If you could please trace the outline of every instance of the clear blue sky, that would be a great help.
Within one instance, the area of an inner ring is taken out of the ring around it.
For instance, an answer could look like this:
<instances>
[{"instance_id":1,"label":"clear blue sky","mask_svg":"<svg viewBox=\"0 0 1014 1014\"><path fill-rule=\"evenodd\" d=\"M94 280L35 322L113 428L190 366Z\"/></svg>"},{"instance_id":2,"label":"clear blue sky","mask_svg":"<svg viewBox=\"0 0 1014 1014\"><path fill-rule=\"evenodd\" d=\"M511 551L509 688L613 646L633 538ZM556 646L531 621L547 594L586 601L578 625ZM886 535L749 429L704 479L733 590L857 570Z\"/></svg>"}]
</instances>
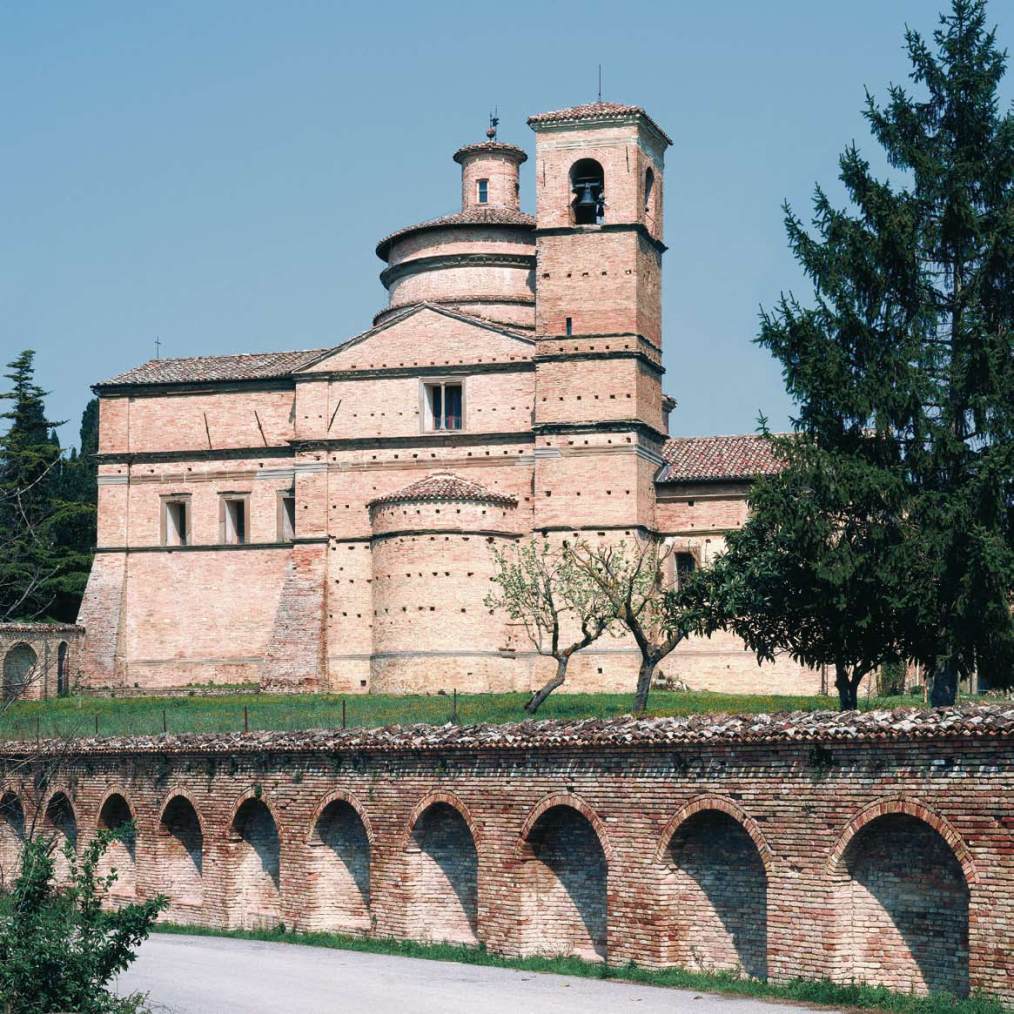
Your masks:
<instances>
[{"instance_id":1,"label":"clear blue sky","mask_svg":"<svg viewBox=\"0 0 1014 1014\"><path fill-rule=\"evenodd\" d=\"M752 345L760 304L771 305L783 288L809 294L785 248L780 206L786 197L805 214L815 180L834 188L837 154L853 138L875 155L861 115L864 84L881 96L887 83L908 78L901 40L905 22L931 33L942 0L651 2L371 3L279 2L49 3L2 4L0 21L0 350L4 363L23 347L34 347L52 415L71 420L60 435L73 444L89 384L150 358L156 334L166 356L317 347L337 343L367 327L384 301L374 243L395 228L456 209L459 169L449 158L458 145L481 138L490 106L499 105L502 139L532 148L528 114L595 99L596 64L603 63L605 99L643 104L676 140L666 166L665 387L679 402L672 429L685 434L750 432L761 409L781 428L790 411L777 368L766 352ZM1014 41L1014 8L994 1L1002 45ZM524 206L532 209L531 161L521 187Z\"/></svg>"}]
</instances>

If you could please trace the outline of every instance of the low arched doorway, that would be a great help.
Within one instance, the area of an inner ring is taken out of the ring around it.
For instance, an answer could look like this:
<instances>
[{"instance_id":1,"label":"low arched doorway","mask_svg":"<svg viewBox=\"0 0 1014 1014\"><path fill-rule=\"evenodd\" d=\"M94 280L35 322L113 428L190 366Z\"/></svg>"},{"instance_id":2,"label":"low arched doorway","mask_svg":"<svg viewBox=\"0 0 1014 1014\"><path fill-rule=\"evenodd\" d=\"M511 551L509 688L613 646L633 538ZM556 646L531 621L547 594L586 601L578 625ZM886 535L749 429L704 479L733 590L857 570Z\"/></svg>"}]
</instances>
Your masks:
<instances>
[{"instance_id":1,"label":"low arched doorway","mask_svg":"<svg viewBox=\"0 0 1014 1014\"><path fill-rule=\"evenodd\" d=\"M114 904L125 904L133 901L136 894L136 831L132 811L124 796L118 793L112 793L105 800L100 810L98 825L100 829L117 833L117 837L110 842L99 864L98 871L101 876L107 876L115 872L116 878L109 889L109 901Z\"/></svg>"},{"instance_id":2,"label":"low arched doorway","mask_svg":"<svg viewBox=\"0 0 1014 1014\"><path fill-rule=\"evenodd\" d=\"M50 843L54 862L54 881L57 886L67 886L70 878L70 863L67 852L76 852L78 830L75 812L67 795L60 790L50 798L44 812L43 831Z\"/></svg>"},{"instance_id":3,"label":"low arched doorway","mask_svg":"<svg viewBox=\"0 0 1014 1014\"><path fill-rule=\"evenodd\" d=\"M347 933L364 933L370 930L370 840L363 819L351 803L343 799L334 799L326 805L314 823L308 844L312 891L311 903L306 918L307 929Z\"/></svg>"},{"instance_id":4,"label":"low arched doorway","mask_svg":"<svg viewBox=\"0 0 1014 1014\"><path fill-rule=\"evenodd\" d=\"M197 921L201 914L203 899L204 838L200 820L194 806L185 796L177 795L168 802L163 811L158 830L159 875L160 879L159 891L167 896L170 904L167 917L172 921L185 923Z\"/></svg>"}]
</instances>

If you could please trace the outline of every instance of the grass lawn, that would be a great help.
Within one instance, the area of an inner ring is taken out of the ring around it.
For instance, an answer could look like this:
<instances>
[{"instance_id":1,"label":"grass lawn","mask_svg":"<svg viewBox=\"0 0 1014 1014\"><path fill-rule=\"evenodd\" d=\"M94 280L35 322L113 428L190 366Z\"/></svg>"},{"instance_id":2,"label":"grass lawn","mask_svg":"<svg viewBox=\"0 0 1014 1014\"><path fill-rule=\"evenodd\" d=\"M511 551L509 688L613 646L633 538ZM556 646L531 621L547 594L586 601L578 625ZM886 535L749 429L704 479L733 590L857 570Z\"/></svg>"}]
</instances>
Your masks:
<instances>
[{"instance_id":1,"label":"grass lawn","mask_svg":"<svg viewBox=\"0 0 1014 1014\"><path fill-rule=\"evenodd\" d=\"M840 986L827 981L799 980L777 985L756 980L739 978L727 973L697 973L674 968L656 971L633 966L611 967L574 958L503 958L483 949L447 944L428 944L383 938L354 937L322 932L306 933L286 932L284 928L255 931L224 931L162 923L155 926L156 932L216 936L289 943L499 967L576 976L624 980L658 986L734 995L787 1000L810 1005L832 1005L840 1009L865 1009L891 1011L901 1014L1004 1014L1004 1006L993 998L977 997L960 1000L945 994L923 997L862 985Z\"/></svg>"},{"instance_id":2,"label":"grass lawn","mask_svg":"<svg viewBox=\"0 0 1014 1014\"><path fill-rule=\"evenodd\" d=\"M116 698L72 697L41 702L17 703L0 716L0 740L56 736L95 736L107 736L160 734L164 726L170 733L243 731L245 710L250 730L285 730L341 727L343 699L348 727L366 727L418 723L443 724L451 719L453 701L449 695L358 695L352 696L239 693L222 696L150 697ZM836 697L730 695L706 692L658 692L651 694L649 714L659 716L714 712L752 713L837 708ZM630 712L632 694L555 694L541 707L538 718L606 718ZM523 721L526 693L461 695L457 696L457 720L462 724ZM895 707L922 703L921 696L863 699L861 708Z\"/></svg>"}]
</instances>

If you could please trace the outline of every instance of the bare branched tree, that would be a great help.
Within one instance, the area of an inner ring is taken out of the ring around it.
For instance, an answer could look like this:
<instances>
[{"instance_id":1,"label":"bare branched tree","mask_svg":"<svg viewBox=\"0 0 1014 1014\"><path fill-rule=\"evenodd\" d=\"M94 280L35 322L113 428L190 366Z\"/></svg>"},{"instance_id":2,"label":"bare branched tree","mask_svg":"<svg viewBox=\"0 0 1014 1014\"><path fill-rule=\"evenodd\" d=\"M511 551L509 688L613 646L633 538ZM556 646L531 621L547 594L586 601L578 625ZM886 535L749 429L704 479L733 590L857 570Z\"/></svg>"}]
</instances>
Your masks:
<instances>
[{"instance_id":1,"label":"bare branched tree","mask_svg":"<svg viewBox=\"0 0 1014 1014\"><path fill-rule=\"evenodd\" d=\"M556 659L555 675L525 703L525 710L533 715L548 697L565 682L569 661L576 652L588 646L609 629L616 619L610 601L597 583L578 565L572 550L565 544L554 547L545 539L541 544L530 540L508 552L492 551L497 569L492 580L500 589L486 597L485 604L492 609L501 609L515 622L523 626L530 642L538 654Z\"/></svg>"},{"instance_id":2,"label":"bare branched tree","mask_svg":"<svg viewBox=\"0 0 1014 1014\"><path fill-rule=\"evenodd\" d=\"M704 618L689 597L681 597L679 588L674 588L673 546L651 537L632 543L624 540L611 545L591 546L584 542L577 543L570 550L574 567L597 588L608 604L608 610L633 637L641 656L635 693L634 714L645 712L654 674L659 663L690 635L703 630Z\"/></svg>"}]
</instances>

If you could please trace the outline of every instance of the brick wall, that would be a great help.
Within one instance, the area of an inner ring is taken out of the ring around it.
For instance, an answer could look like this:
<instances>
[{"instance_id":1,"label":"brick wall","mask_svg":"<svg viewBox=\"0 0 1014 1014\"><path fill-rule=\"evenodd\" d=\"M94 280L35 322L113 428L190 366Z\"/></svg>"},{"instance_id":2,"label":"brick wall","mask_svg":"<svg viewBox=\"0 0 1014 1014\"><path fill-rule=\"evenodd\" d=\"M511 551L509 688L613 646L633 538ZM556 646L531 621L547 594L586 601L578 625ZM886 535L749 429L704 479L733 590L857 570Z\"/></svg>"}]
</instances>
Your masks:
<instances>
[{"instance_id":1,"label":"brick wall","mask_svg":"<svg viewBox=\"0 0 1014 1014\"><path fill-rule=\"evenodd\" d=\"M951 711L633 720L470 729L442 728L84 742L39 796L31 767L12 770L18 759L8 748L6 791L21 800L29 821L41 811L47 831L89 837L110 794L119 792L137 821L136 884L139 897L167 890L186 919L212 926L285 925L411 938L476 940L504 954L573 953L654 967L726 968L783 982L796 976L882 983L904 990L982 990L1014 999L1014 712L1008 706Z\"/></svg>"},{"instance_id":2,"label":"brick wall","mask_svg":"<svg viewBox=\"0 0 1014 1014\"><path fill-rule=\"evenodd\" d=\"M23 699L28 700L46 699L71 692L78 686L81 666L81 643L85 632L82 626L51 623L0 623L0 673L3 700Z\"/></svg>"}]
</instances>

